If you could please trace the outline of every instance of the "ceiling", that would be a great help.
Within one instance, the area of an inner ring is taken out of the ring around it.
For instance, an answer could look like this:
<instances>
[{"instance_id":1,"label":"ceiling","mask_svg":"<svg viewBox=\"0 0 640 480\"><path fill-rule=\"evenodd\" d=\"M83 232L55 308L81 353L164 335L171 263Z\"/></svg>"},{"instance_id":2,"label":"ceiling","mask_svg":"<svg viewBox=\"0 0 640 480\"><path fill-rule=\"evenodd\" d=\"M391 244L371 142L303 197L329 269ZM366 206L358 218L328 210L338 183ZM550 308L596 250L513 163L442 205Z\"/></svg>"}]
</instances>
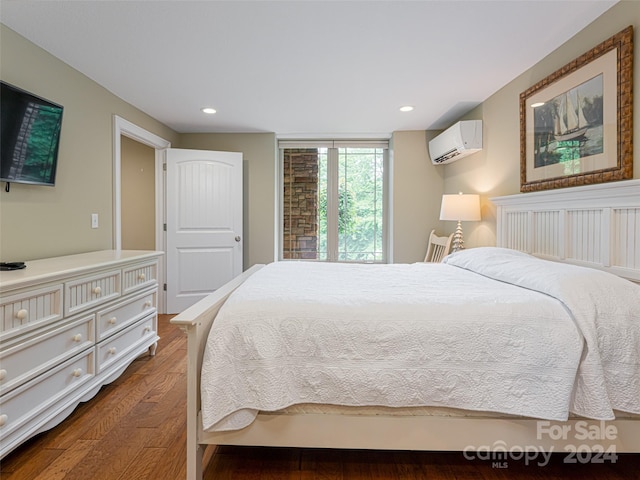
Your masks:
<instances>
[{"instance_id":1,"label":"ceiling","mask_svg":"<svg viewBox=\"0 0 640 480\"><path fill-rule=\"evenodd\" d=\"M396 130L442 129L447 126L557 48L617 2L606 0L575 0L313 1L309 0L287 1L55 1L1 0L0 21L131 104L179 132L274 132L283 137L364 136L387 135ZM205 115L199 110L207 105L218 110L215 115ZM398 109L407 104L415 109L405 114Z\"/></svg>"}]
</instances>

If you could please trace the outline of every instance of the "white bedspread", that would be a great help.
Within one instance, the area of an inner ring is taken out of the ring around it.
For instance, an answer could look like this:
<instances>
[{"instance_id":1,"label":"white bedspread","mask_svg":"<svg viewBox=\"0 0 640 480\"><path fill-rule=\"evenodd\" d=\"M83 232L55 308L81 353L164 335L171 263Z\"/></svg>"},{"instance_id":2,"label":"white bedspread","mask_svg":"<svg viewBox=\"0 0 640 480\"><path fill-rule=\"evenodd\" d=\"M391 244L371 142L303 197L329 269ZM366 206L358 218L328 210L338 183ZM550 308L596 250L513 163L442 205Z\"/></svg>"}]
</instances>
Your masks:
<instances>
[{"instance_id":1,"label":"white bedspread","mask_svg":"<svg viewBox=\"0 0 640 480\"><path fill-rule=\"evenodd\" d=\"M280 262L268 265L248 279L225 303L213 324L204 355L201 380L203 429L211 431L240 429L252 422L259 410L274 411L297 403L320 403L353 406L443 406L504 413L564 421L571 412L597 419L613 419L613 408L640 414L640 286L598 271L547 262L505 249L484 248L468 250L449 256L446 264L353 265L304 262Z\"/></svg>"}]
</instances>

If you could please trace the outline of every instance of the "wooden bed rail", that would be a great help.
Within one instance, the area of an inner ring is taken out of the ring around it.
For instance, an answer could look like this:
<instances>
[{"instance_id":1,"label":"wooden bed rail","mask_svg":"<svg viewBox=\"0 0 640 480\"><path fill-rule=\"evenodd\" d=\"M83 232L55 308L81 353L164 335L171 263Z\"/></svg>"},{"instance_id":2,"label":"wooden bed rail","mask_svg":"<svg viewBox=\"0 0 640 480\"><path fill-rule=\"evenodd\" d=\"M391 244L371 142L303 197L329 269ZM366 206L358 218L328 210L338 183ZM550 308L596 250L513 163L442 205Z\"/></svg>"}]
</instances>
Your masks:
<instances>
[{"instance_id":1,"label":"wooden bed rail","mask_svg":"<svg viewBox=\"0 0 640 480\"><path fill-rule=\"evenodd\" d=\"M204 448L198 441L198 416L200 409L200 373L205 345L210 329L219 310L231 293L248 278L265 265L255 265L214 292L170 320L171 323L179 326L187 335L188 361L187 370L187 479L202 479L202 460Z\"/></svg>"}]
</instances>

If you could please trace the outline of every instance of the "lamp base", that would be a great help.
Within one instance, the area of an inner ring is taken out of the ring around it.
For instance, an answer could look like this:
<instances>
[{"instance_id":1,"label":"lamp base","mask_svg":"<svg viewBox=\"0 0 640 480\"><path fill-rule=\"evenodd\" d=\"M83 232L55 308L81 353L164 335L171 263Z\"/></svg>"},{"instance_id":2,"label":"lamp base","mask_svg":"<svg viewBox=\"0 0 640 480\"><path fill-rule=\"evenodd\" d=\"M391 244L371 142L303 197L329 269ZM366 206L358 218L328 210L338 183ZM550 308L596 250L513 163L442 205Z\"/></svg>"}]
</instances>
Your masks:
<instances>
[{"instance_id":1,"label":"lamp base","mask_svg":"<svg viewBox=\"0 0 640 480\"><path fill-rule=\"evenodd\" d=\"M452 247L451 251L454 252L459 251L465 249L462 230L461 221L458 221L457 226L452 241Z\"/></svg>"}]
</instances>

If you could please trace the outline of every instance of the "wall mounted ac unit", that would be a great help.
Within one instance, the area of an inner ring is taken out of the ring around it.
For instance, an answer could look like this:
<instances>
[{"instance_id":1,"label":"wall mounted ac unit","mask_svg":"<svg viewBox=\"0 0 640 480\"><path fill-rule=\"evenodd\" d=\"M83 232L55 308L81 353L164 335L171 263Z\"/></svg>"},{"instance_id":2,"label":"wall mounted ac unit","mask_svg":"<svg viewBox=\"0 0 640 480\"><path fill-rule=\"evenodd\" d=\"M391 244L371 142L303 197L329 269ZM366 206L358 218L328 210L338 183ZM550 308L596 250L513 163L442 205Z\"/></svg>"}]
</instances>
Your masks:
<instances>
[{"instance_id":1,"label":"wall mounted ac unit","mask_svg":"<svg viewBox=\"0 0 640 480\"><path fill-rule=\"evenodd\" d=\"M482 149L482 120L469 120L458 122L428 142L429 154L433 164L438 165L450 163L478 151Z\"/></svg>"}]
</instances>

